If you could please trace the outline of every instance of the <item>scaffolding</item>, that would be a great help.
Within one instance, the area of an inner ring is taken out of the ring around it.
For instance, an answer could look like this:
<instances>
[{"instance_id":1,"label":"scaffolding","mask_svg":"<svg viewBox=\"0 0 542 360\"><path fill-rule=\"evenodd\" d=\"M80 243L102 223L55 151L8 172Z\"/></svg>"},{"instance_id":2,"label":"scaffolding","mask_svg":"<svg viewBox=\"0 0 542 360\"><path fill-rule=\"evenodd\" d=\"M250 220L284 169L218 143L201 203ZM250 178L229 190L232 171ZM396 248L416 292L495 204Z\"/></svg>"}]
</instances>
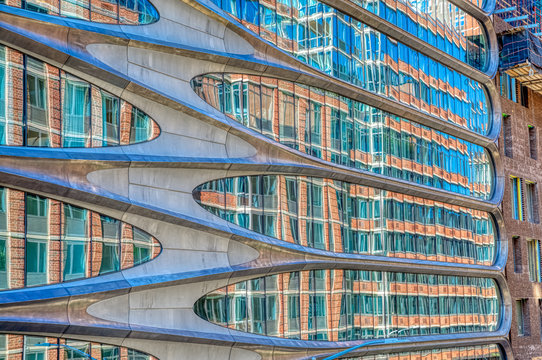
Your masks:
<instances>
[{"instance_id":1,"label":"scaffolding","mask_svg":"<svg viewBox=\"0 0 542 360\"><path fill-rule=\"evenodd\" d=\"M542 43L540 37L523 28L515 28L500 34L501 47L500 58L500 69L518 81L524 86L528 87L535 91L542 93Z\"/></svg>"},{"instance_id":2,"label":"scaffolding","mask_svg":"<svg viewBox=\"0 0 542 360\"><path fill-rule=\"evenodd\" d=\"M501 18L513 28L518 28L520 27L528 30L536 36L542 36L542 0L498 0L496 6L495 15Z\"/></svg>"},{"instance_id":3,"label":"scaffolding","mask_svg":"<svg viewBox=\"0 0 542 360\"><path fill-rule=\"evenodd\" d=\"M542 34L542 0L498 0L494 14L502 19L509 25L508 29L499 34L500 50L500 60L499 67L501 71L507 74L523 85L537 92L542 93L542 44L541 40Z\"/></svg>"}]
</instances>

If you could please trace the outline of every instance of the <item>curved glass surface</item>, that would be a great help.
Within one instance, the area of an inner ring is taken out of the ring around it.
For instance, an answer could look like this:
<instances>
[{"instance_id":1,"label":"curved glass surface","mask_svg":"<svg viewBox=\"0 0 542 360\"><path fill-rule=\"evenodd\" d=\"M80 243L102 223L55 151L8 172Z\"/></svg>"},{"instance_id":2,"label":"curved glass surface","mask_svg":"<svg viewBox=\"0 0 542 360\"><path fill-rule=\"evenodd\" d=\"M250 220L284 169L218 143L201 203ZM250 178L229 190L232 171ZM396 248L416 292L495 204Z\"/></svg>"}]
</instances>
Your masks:
<instances>
[{"instance_id":1,"label":"curved glass surface","mask_svg":"<svg viewBox=\"0 0 542 360\"><path fill-rule=\"evenodd\" d=\"M27 0L23 1L19 0L0 0L0 4L3 4L39 13L64 17L84 20L101 23L131 25L143 25L156 22L159 18L159 14L152 4L147 0L109 0L105 1L99 0Z\"/></svg>"},{"instance_id":2,"label":"curved glass surface","mask_svg":"<svg viewBox=\"0 0 542 360\"><path fill-rule=\"evenodd\" d=\"M335 180L297 176L271 175L259 175L215 180L204 184L195 189L194 198L203 208L228 221L247 229L288 242L338 253L350 253L468 264L492 265L495 259L497 238L494 224L489 213L463 207Z\"/></svg>"},{"instance_id":3,"label":"curved glass surface","mask_svg":"<svg viewBox=\"0 0 542 360\"><path fill-rule=\"evenodd\" d=\"M503 360L505 359L502 354L498 345L492 344L487 345L466 346L460 347L444 348L396 353L373 355L367 355L359 357L347 358L341 358L344 360Z\"/></svg>"},{"instance_id":4,"label":"curved glass surface","mask_svg":"<svg viewBox=\"0 0 542 360\"><path fill-rule=\"evenodd\" d=\"M52 337L30 336L11 334L0 334L0 359L19 360L46 360L50 359L77 360L91 359L96 360L158 360L157 358L136 350L120 346L104 344L79 340L75 340Z\"/></svg>"},{"instance_id":5,"label":"curved glass surface","mask_svg":"<svg viewBox=\"0 0 542 360\"><path fill-rule=\"evenodd\" d=\"M485 135L488 131L489 118L487 94L481 84L436 61L345 14L316 0L296 0L293 6L289 0L273 2L261 2L257 0L215 0L227 12L238 19L241 23L264 39L287 51L300 60L319 70L372 92L446 121L465 126L470 123L478 125L470 129Z\"/></svg>"},{"instance_id":6,"label":"curved glass surface","mask_svg":"<svg viewBox=\"0 0 542 360\"><path fill-rule=\"evenodd\" d=\"M135 144L151 140L157 137L160 132L158 125L145 113L123 100L95 86L80 78L75 77L52 65L42 62L11 48L0 45L0 145L39 147L67 147L71 148L86 147L98 147Z\"/></svg>"},{"instance_id":7,"label":"curved glass surface","mask_svg":"<svg viewBox=\"0 0 542 360\"><path fill-rule=\"evenodd\" d=\"M427 43L435 47L481 71L486 71L489 63L488 42L484 29L480 22L460 8L446 0L379 0L375 1L361 0L349 0L354 3L417 37Z\"/></svg>"},{"instance_id":8,"label":"curved glass surface","mask_svg":"<svg viewBox=\"0 0 542 360\"><path fill-rule=\"evenodd\" d=\"M491 197L494 185L493 168L490 158L484 148L455 137L328 91L292 82L271 78L238 74L209 74L193 78L192 86L202 99L234 120L274 140L305 153L327 161L453 192L486 200Z\"/></svg>"},{"instance_id":9,"label":"curved glass surface","mask_svg":"<svg viewBox=\"0 0 542 360\"><path fill-rule=\"evenodd\" d=\"M500 318L500 302L496 285L492 279L482 278L354 270L311 270L278 274L240 282L214 291L199 299L194 306L194 311L205 320L232 329L275 337L308 340L343 341L407 336L496 331Z\"/></svg>"},{"instance_id":10,"label":"curved glass surface","mask_svg":"<svg viewBox=\"0 0 542 360\"><path fill-rule=\"evenodd\" d=\"M90 210L52 199L8 188L0 187L0 289L12 289L58 283L66 281L93 277L126 269L149 261L157 256L161 250L159 242L150 235L133 226Z\"/></svg>"}]
</instances>

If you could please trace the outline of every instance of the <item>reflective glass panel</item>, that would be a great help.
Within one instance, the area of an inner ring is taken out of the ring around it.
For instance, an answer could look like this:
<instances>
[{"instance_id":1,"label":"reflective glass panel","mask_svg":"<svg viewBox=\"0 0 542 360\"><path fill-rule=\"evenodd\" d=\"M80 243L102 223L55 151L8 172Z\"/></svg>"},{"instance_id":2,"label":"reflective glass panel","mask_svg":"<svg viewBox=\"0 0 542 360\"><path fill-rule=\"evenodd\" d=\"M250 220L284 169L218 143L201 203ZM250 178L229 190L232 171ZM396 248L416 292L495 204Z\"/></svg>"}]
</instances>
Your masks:
<instances>
[{"instance_id":1,"label":"reflective glass panel","mask_svg":"<svg viewBox=\"0 0 542 360\"><path fill-rule=\"evenodd\" d=\"M37 147L69 147L73 148L114 146L135 144L155 139L159 134L159 127L147 114L123 100L77 77L71 75L56 67L33 58L9 47L0 46L0 145L7 145Z\"/></svg>"},{"instance_id":2,"label":"reflective glass panel","mask_svg":"<svg viewBox=\"0 0 542 360\"><path fill-rule=\"evenodd\" d=\"M479 345L464 347L442 348L414 351L408 352L360 356L358 357L344 358L344 360L501 360L505 359L498 345L492 344L486 345Z\"/></svg>"},{"instance_id":3,"label":"reflective glass panel","mask_svg":"<svg viewBox=\"0 0 542 360\"><path fill-rule=\"evenodd\" d=\"M39 13L65 17L95 22L111 24L140 25L150 24L158 21L159 15L157 11L151 3L147 0L79 0L75 1L67 0L36 0L18 1L0 0L0 4L12 6Z\"/></svg>"},{"instance_id":4,"label":"reflective glass panel","mask_svg":"<svg viewBox=\"0 0 542 360\"><path fill-rule=\"evenodd\" d=\"M364 170L481 199L490 199L494 184L492 161L483 147L474 144L331 92L291 82L263 77L237 74L209 74L193 78L192 86L201 98L236 121L274 140L305 153L338 164Z\"/></svg>"},{"instance_id":5,"label":"reflective glass panel","mask_svg":"<svg viewBox=\"0 0 542 360\"><path fill-rule=\"evenodd\" d=\"M427 43L444 51L450 55L482 71L487 70L488 60L488 44L487 37L480 22L460 8L445 0L424 0L420 1L412 0L388 0L384 1L350 0L354 3L415 36Z\"/></svg>"},{"instance_id":6,"label":"reflective glass panel","mask_svg":"<svg viewBox=\"0 0 542 360\"><path fill-rule=\"evenodd\" d=\"M402 258L469 264L492 265L495 259L497 248L497 237L493 220L489 213L464 207L339 181L312 177L275 175L256 175L210 181L197 187L194 192L194 197L199 204L212 213L241 227L292 243L339 253L346 253L389 256Z\"/></svg>"},{"instance_id":7,"label":"reflective glass panel","mask_svg":"<svg viewBox=\"0 0 542 360\"><path fill-rule=\"evenodd\" d=\"M140 351L123 347L79 340L73 340L53 337L37 336L29 336L13 334L0 334L0 359L5 360L55 360L59 359L66 360L84 360L88 359L101 360L158 360L157 358Z\"/></svg>"},{"instance_id":8,"label":"reflective glass panel","mask_svg":"<svg viewBox=\"0 0 542 360\"><path fill-rule=\"evenodd\" d=\"M253 18L245 17L245 1L237 2L233 8L231 0L216 0L217 5L240 21L261 37L317 69L370 91L441 119L486 135L490 126L487 96L484 87L479 83L427 57L418 51L335 9L316 0L312 1L258 2L260 7L260 26L253 24ZM485 32L479 22L446 0L403 1L399 0L380 1L352 0L372 12L454 57L482 71L486 70L489 59L488 43Z\"/></svg>"},{"instance_id":9,"label":"reflective glass panel","mask_svg":"<svg viewBox=\"0 0 542 360\"><path fill-rule=\"evenodd\" d=\"M155 238L143 231L123 222L80 207L48 198L8 188L0 187L0 289L11 289L59 283L65 281L88 278L129 268L154 259L161 252L161 246Z\"/></svg>"},{"instance_id":10,"label":"reflective glass panel","mask_svg":"<svg viewBox=\"0 0 542 360\"><path fill-rule=\"evenodd\" d=\"M438 276L430 285L425 279L431 275L357 270L335 270L313 270L278 274L245 281L214 291L199 299L194 306L195 312L204 319L229 328L263 335L307 340L346 341L434 334L484 332L496 331L500 320L500 301L496 284L493 279L455 276ZM241 303L248 304L242 309L248 321L242 328L232 317L238 316L231 309ZM432 311L425 306L432 297L438 299L440 305ZM276 319L287 319L288 326L276 327ZM278 284L289 285L275 289ZM223 314L224 307L228 313Z\"/></svg>"}]
</instances>

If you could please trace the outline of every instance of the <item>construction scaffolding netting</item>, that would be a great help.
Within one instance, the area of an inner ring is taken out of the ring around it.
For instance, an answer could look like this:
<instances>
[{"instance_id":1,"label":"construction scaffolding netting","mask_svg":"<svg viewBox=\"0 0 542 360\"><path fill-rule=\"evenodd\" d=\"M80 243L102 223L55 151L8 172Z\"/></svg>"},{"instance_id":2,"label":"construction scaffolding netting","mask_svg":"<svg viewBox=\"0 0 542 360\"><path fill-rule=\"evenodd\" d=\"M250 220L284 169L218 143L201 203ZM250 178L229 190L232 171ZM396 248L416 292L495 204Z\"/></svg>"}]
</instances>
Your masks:
<instances>
[{"instance_id":1,"label":"construction scaffolding netting","mask_svg":"<svg viewBox=\"0 0 542 360\"><path fill-rule=\"evenodd\" d=\"M507 70L520 65L532 65L542 70L542 43L539 37L527 30L521 28L517 28L500 34L501 49L500 56L500 68L503 70Z\"/></svg>"},{"instance_id":2,"label":"construction scaffolding netting","mask_svg":"<svg viewBox=\"0 0 542 360\"><path fill-rule=\"evenodd\" d=\"M504 72L521 83L522 85L530 88L535 91L542 93L542 44L540 37L523 28L516 28L500 34L499 38L501 50L500 55L500 70Z\"/></svg>"}]
</instances>

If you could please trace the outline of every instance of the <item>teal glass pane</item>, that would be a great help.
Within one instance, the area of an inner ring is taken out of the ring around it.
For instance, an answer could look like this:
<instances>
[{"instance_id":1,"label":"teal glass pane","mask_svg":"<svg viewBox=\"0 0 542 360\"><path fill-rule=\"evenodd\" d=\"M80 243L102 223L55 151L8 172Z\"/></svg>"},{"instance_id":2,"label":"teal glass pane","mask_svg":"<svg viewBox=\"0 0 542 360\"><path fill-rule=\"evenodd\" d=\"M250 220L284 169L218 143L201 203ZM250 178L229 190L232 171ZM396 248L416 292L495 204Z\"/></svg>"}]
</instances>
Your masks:
<instances>
[{"instance_id":1,"label":"teal glass pane","mask_svg":"<svg viewBox=\"0 0 542 360\"><path fill-rule=\"evenodd\" d=\"M131 119L130 134L130 144L142 142L150 139L152 131L152 120L144 113L137 108L133 108L132 113Z\"/></svg>"},{"instance_id":2,"label":"teal glass pane","mask_svg":"<svg viewBox=\"0 0 542 360\"><path fill-rule=\"evenodd\" d=\"M99 241L100 246L94 248L94 260L101 256L101 261L99 273L100 275L105 273L118 271L120 268L120 257L119 259L121 232L121 222L117 220L101 215L100 218L102 234L102 239L93 239Z\"/></svg>"},{"instance_id":3,"label":"teal glass pane","mask_svg":"<svg viewBox=\"0 0 542 360\"><path fill-rule=\"evenodd\" d=\"M70 77L63 77L64 96L63 115L63 121L62 138L64 147L87 147L90 135L90 85L86 82Z\"/></svg>"},{"instance_id":4,"label":"teal glass pane","mask_svg":"<svg viewBox=\"0 0 542 360\"><path fill-rule=\"evenodd\" d=\"M89 223L87 210L77 207L71 205L65 204L63 208L64 210L64 230L62 238L63 260L63 279L68 280L83 278L87 276L87 260L89 237L88 238Z\"/></svg>"},{"instance_id":5,"label":"teal glass pane","mask_svg":"<svg viewBox=\"0 0 542 360\"><path fill-rule=\"evenodd\" d=\"M48 346L41 346L41 344L47 343L47 338L43 337L39 337L27 336L25 339L24 356L24 360L47 360L49 356L57 355L55 354L48 354Z\"/></svg>"},{"instance_id":6,"label":"teal glass pane","mask_svg":"<svg viewBox=\"0 0 542 360\"><path fill-rule=\"evenodd\" d=\"M120 142L120 106L118 98L103 92L101 93L102 101L102 124L101 129L103 129L103 146L114 145L118 145Z\"/></svg>"},{"instance_id":7,"label":"teal glass pane","mask_svg":"<svg viewBox=\"0 0 542 360\"><path fill-rule=\"evenodd\" d=\"M147 234L138 229L134 229L133 238L133 242L134 244L133 249L134 265L140 264L149 260L153 254L152 253L153 247L152 238Z\"/></svg>"},{"instance_id":8,"label":"teal glass pane","mask_svg":"<svg viewBox=\"0 0 542 360\"><path fill-rule=\"evenodd\" d=\"M43 62L28 58L26 66L27 67L26 78L27 100L27 110L26 114L27 128L26 140L27 146L31 146L46 147L50 146L50 132L51 128L49 122L47 84L47 76L45 66Z\"/></svg>"}]
</instances>

